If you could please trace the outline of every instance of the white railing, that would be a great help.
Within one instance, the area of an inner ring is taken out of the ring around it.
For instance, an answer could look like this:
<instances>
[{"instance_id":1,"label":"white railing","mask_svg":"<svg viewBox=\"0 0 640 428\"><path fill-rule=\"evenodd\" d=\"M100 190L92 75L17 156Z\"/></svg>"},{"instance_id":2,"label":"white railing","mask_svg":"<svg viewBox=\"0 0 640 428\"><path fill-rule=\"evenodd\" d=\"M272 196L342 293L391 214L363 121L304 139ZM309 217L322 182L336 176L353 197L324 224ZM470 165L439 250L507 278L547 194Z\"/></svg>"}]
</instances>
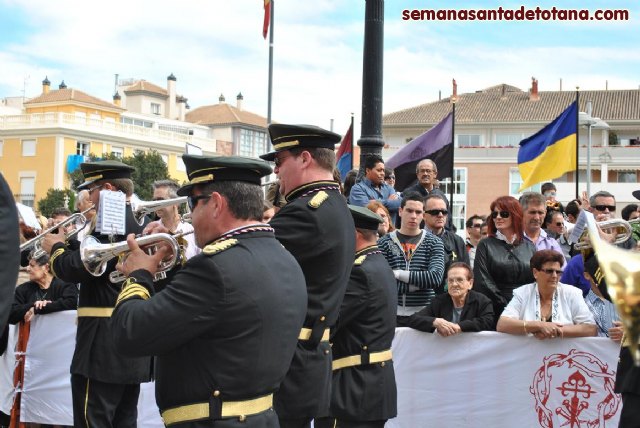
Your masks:
<instances>
[{"instance_id":1,"label":"white railing","mask_svg":"<svg viewBox=\"0 0 640 428\"><path fill-rule=\"evenodd\" d=\"M202 148L206 152L216 152L216 140L140 126L120 123L108 120L76 116L72 114L50 112L52 113L40 113L4 116L0 116L0 130L41 129L57 127L94 132L102 135L140 140L149 144L160 144L178 146L184 149L186 143L194 144Z\"/></svg>"}]
</instances>

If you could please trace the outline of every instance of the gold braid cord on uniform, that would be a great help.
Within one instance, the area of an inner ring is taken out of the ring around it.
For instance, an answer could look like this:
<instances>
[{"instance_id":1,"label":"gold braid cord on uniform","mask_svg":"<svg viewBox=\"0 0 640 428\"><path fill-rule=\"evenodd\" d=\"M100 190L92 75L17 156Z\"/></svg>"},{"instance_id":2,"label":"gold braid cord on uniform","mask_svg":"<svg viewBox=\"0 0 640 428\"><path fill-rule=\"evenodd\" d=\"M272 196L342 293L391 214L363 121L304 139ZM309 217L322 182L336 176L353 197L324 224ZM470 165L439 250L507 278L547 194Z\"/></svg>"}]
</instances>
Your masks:
<instances>
[{"instance_id":1,"label":"gold braid cord on uniform","mask_svg":"<svg viewBox=\"0 0 640 428\"><path fill-rule=\"evenodd\" d=\"M57 278L57 274L55 273L54 266L54 262L57 257L65 251L65 248L60 248L55 251L52 254L50 258L49 264L50 270L53 276Z\"/></svg>"},{"instance_id":2,"label":"gold braid cord on uniform","mask_svg":"<svg viewBox=\"0 0 640 428\"><path fill-rule=\"evenodd\" d=\"M130 277L123 283L123 287L117 299L116 303L116 307L122 302L131 298L140 298L146 300L150 298L150 294L148 290L143 286L135 282L137 281L134 277Z\"/></svg>"}]
</instances>

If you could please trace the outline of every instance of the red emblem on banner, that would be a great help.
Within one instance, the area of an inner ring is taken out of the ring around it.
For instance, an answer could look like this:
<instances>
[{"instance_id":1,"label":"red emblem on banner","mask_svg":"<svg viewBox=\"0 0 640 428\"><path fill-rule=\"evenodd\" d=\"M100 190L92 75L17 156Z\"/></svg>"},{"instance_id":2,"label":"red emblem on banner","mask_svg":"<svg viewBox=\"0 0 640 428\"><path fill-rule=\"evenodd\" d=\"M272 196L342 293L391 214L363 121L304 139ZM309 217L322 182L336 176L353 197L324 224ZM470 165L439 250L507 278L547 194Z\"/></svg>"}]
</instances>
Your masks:
<instances>
[{"instance_id":1,"label":"red emblem on banner","mask_svg":"<svg viewBox=\"0 0 640 428\"><path fill-rule=\"evenodd\" d=\"M572 349L568 354L555 354L545 357L542 365L535 374L530 390L535 399L535 408L540 426L544 428L554 428L554 420L558 427L580 428L578 427L602 428L606 426L605 421L613 417L619 409L621 398L614 392L615 372L593 354Z\"/></svg>"}]
</instances>

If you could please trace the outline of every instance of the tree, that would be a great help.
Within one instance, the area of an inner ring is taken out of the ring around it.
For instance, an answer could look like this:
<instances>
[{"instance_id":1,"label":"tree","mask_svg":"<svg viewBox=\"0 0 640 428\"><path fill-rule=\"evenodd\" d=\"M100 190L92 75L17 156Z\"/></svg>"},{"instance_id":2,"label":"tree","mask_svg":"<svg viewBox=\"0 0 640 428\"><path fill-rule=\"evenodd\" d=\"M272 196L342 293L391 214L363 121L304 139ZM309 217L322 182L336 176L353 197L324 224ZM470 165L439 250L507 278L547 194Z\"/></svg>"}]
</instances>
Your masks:
<instances>
[{"instance_id":1,"label":"tree","mask_svg":"<svg viewBox=\"0 0 640 428\"><path fill-rule=\"evenodd\" d=\"M158 152L153 149L148 152L137 151L133 156L125 157L121 159L112 154L103 154L100 158L93 154L89 154L89 162L100 160L119 160L128 165L132 166L136 169L132 175L132 179L135 185L134 190L141 200L151 200L153 194L152 183L157 180L166 179L170 178L167 166ZM76 189L83 181L83 177L80 169L69 174L72 189Z\"/></svg>"},{"instance_id":2,"label":"tree","mask_svg":"<svg viewBox=\"0 0 640 428\"><path fill-rule=\"evenodd\" d=\"M66 189L62 190L49 188L46 196L38 201L37 206L40 214L48 218L49 218L54 210L61 207L66 207L73 211L72 209L75 198L73 191ZM65 194L68 198L68 205L65 205Z\"/></svg>"}]
</instances>

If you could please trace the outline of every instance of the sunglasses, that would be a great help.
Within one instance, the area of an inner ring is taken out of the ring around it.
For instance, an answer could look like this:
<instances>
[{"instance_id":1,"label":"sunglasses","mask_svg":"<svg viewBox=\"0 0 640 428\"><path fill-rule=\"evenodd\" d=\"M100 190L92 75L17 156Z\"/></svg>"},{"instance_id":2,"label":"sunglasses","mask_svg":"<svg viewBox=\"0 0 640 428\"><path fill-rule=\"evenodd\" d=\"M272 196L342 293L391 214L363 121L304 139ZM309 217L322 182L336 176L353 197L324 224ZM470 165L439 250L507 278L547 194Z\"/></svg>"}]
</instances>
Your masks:
<instances>
[{"instance_id":1,"label":"sunglasses","mask_svg":"<svg viewBox=\"0 0 640 428\"><path fill-rule=\"evenodd\" d=\"M276 167L280 167L283 162L286 158L290 157L293 155L289 155L287 156L279 156L281 157L276 156L273 161Z\"/></svg>"},{"instance_id":2,"label":"sunglasses","mask_svg":"<svg viewBox=\"0 0 640 428\"><path fill-rule=\"evenodd\" d=\"M561 227L559 226L564 226L564 223L562 222L556 222L556 226Z\"/></svg>"},{"instance_id":3,"label":"sunglasses","mask_svg":"<svg viewBox=\"0 0 640 428\"><path fill-rule=\"evenodd\" d=\"M472 228L480 229L481 228L483 224L477 223L479 224L474 224L473 223Z\"/></svg>"},{"instance_id":4,"label":"sunglasses","mask_svg":"<svg viewBox=\"0 0 640 428\"><path fill-rule=\"evenodd\" d=\"M88 194L90 195L96 190L103 189L101 188L105 185L98 185L90 189L88 189Z\"/></svg>"},{"instance_id":5,"label":"sunglasses","mask_svg":"<svg viewBox=\"0 0 640 428\"><path fill-rule=\"evenodd\" d=\"M594 208L598 211L604 211L608 209L608 211L613 212L617 211L616 210L616 206L612 205L594 205Z\"/></svg>"},{"instance_id":6,"label":"sunglasses","mask_svg":"<svg viewBox=\"0 0 640 428\"><path fill-rule=\"evenodd\" d=\"M207 195L200 195L194 196L192 195L187 198L188 207L192 212L197 205L200 200L205 200L211 198L211 194Z\"/></svg>"},{"instance_id":7,"label":"sunglasses","mask_svg":"<svg viewBox=\"0 0 640 428\"><path fill-rule=\"evenodd\" d=\"M545 273L548 275L553 275L554 273L560 276L564 273L563 272L562 270L550 269L540 269L540 271Z\"/></svg>"},{"instance_id":8,"label":"sunglasses","mask_svg":"<svg viewBox=\"0 0 640 428\"><path fill-rule=\"evenodd\" d=\"M448 214L448 210L444 209L433 209L431 210L426 210L425 213L435 216L436 216L439 214L441 214L445 216Z\"/></svg>"},{"instance_id":9,"label":"sunglasses","mask_svg":"<svg viewBox=\"0 0 640 428\"><path fill-rule=\"evenodd\" d=\"M498 214L501 218L505 219L510 217L510 213L507 211L504 210L500 211L494 211L491 213L491 217L494 219L498 217Z\"/></svg>"}]
</instances>

